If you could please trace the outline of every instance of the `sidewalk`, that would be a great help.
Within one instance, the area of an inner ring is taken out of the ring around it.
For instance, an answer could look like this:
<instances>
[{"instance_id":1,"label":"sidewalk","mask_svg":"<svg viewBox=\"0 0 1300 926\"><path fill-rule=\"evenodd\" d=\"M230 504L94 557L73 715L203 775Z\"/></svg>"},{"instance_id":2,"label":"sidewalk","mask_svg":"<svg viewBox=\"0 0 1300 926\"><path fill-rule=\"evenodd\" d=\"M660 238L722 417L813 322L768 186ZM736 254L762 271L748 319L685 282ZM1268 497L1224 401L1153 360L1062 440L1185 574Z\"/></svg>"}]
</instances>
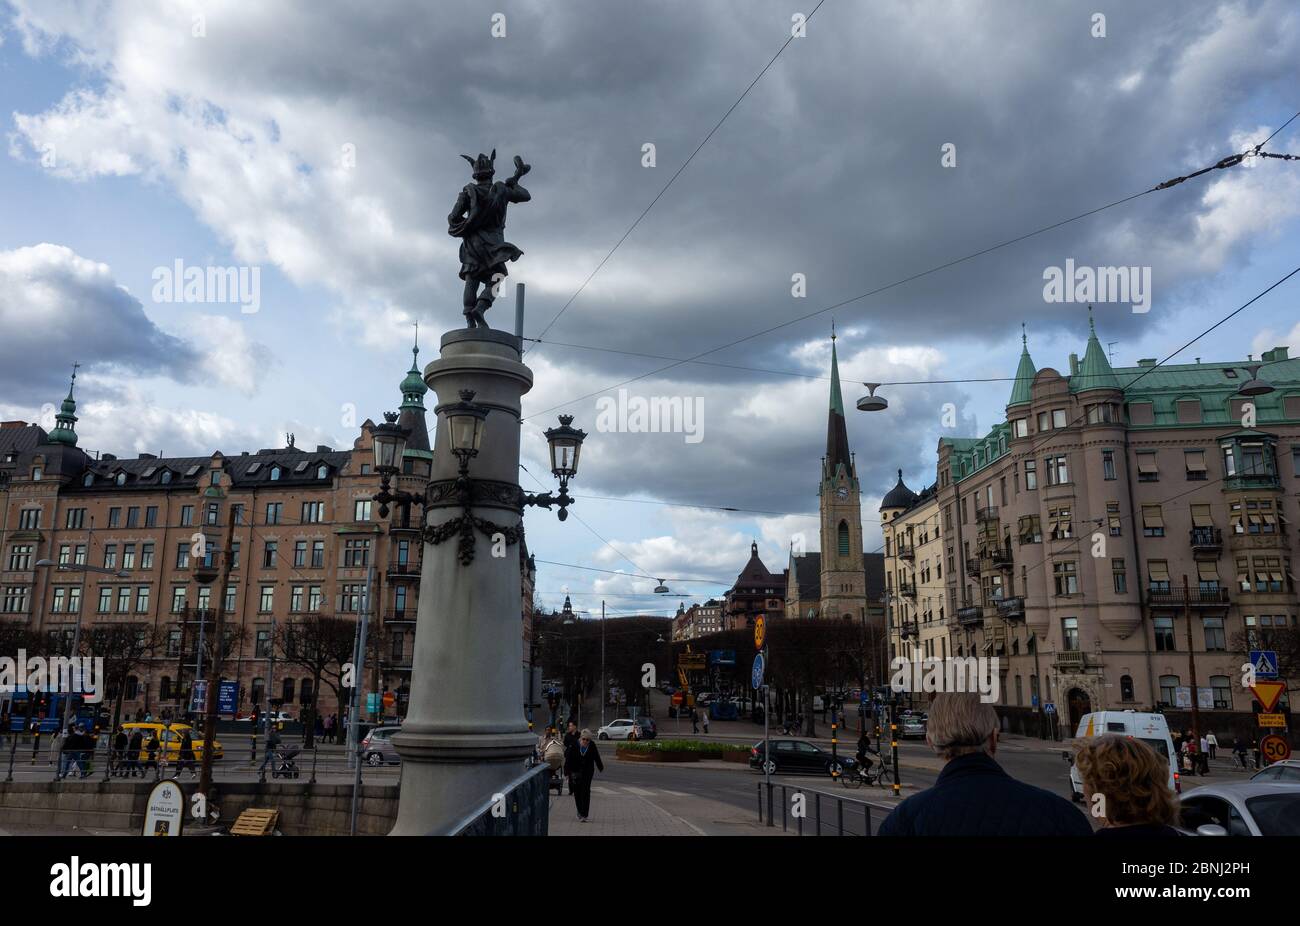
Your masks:
<instances>
[{"instance_id":1,"label":"sidewalk","mask_svg":"<svg viewBox=\"0 0 1300 926\"><path fill-rule=\"evenodd\" d=\"M658 788L645 788L628 785L595 784L592 788L591 812L586 822L578 822L574 801L567 792L561 797L550 796L549 836L757 836L782 834L758 823L754 812L680 791Z\"/></svg>"}]
</instances>

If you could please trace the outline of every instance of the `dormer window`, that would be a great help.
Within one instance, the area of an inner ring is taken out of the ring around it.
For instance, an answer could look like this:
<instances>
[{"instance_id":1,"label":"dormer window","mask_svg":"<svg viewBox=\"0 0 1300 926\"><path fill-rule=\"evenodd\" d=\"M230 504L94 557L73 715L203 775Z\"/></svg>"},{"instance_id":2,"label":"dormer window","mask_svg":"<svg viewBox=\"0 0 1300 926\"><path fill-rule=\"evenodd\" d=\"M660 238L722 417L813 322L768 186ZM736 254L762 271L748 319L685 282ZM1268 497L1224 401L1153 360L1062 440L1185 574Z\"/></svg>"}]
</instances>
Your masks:
<instances>
[{"instance_id":1,"label":"dormer window","mask_svg":"<svg viewBox=\"0 0 1300 926\"><path fill-rule=\"evenodd\" d=\"M160 478L160 482L165 485L165 484L169 484L172 480L172 474L170 470L164 470Z\"/></svg>"},{"instance_id":2,"label":"dormer window","mask_svg":"<svg viewBox=\"0 0 1300 926\"><path fill-rule=\"evenodd\" d=\"M210 474L210 486L220 486L220 475L219 471L213 470Z\"/></svg>"},{"instance_id":3,"label":"dormer window","mask_svg":"<svg viewBox=\"0 0 1300 926\"><path fill-rule=\"evenodd\" d=\"M118 472L115 478L115 482L117 486L124 486L126 482L126 472Z\"/></svg>"},{"instance_id":4,"label":"dormer window","mask_svg":"<svg viewBox=\"0 0 1300 926\"><path fill-rule=\"evenodd\" d=\"M269 477L271 481L280 481L282 469L278 466L271 467Z\"/></svg>"},{"instance_id":5,"label":"dormer window","mask_svg":"<svg viewBox=\"0 0 1300 926\"><path fill-rule=\"evenodd\" d=\"M83 478L83 487L92 487L94 480L94 473L87 472Z\"/></svg>"},{"instance_id":6,"label":"dormer window","mask_svg":"<svg viewBox=\"0 0 1300 926\"><path fill-rule=\"evenodd\" d=\"M317 478L323 480L328 478L328 466L323 464L317 468Z\"/></svg>"},{"instance_id":7,"label":"dormer window","mask_svg":"<svg viewBox=\"0 0 1300 926\"><path fill-rule=\"evenodd\" d=\"M31 477L32 481L40 481L42 477L42 467L38 466L33 466L31 470Z\"/></svg>"}]
</instances>

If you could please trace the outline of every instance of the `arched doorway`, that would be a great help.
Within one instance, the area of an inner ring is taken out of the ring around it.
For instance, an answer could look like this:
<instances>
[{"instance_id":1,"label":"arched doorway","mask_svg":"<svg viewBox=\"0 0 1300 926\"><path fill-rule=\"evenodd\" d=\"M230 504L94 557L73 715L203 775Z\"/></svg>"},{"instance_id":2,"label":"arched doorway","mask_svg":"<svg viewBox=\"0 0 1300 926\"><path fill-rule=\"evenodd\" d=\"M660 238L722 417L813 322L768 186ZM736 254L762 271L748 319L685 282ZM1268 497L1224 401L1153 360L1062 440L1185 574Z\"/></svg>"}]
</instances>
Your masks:
<instances>
[{"instance_id":1,"label":"arched doorway","mask_svg":"<svg viewBox=\"0 0 1300 926\"><path fill-rule=\"evenodd\" d=\"M1073 736L1083 716L1091 712L1091 706L1090 699L1087 693L1077 688L1071 688L1067 696L1070 724L1068 735Z\"/></svg>"}]
</instances>

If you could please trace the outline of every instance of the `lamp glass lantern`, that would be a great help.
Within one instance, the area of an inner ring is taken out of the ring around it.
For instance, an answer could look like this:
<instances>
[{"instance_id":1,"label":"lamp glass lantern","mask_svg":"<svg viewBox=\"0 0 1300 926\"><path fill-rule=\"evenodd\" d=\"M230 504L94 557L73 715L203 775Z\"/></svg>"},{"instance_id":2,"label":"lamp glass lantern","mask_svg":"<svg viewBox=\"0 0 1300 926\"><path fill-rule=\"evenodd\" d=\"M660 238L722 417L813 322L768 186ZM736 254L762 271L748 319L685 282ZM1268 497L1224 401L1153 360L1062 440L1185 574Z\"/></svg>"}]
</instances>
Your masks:
<instances>
[{"instance_id":1,"label":"lamp glass lantern","mask_svg":"<svg viewBox=\"0 0 1300 926\"><path fill-rule=\"evenodd\" d=\"M586 436L586 432L572 427L573 415L559 415L560 426L546 430L545 435L548 442L553 475L565 481L576 475L582 443Z\"/></svg>"},{"instance_id":2,"label":"lamp glass lantern","mask_svg":"<svg viewBox=\"0 0 1300 926\"><path fill-rule=\"evenodd\" d=\"M407 429L397 425L397 413L387 412L385 416L385 423L375 426L372 437L375 469L381 473L396 471L399 467L405 450L408 433Z\"/></svg>"},{"instance_id":3,"label":"lamp glass lantern","mask_svg":"<svg viewBox=\"0 0 1300 926\"><path fill-rule=\"evenodd\" d=\"M457 454L476 455L481 445L488 409L473 402L475 391L466 389L460 391L461 401L448 406L445 411L451 452Z\"/></svg>"}]
</instances>

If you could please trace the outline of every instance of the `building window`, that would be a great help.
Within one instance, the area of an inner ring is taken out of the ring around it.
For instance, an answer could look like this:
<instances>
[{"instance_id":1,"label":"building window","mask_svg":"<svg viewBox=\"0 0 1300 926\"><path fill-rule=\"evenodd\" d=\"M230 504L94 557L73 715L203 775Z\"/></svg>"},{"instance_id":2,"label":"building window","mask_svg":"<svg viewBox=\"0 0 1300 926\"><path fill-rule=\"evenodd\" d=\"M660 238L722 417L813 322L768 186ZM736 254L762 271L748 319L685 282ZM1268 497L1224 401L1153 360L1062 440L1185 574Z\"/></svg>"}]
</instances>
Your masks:
<instances>
[{"instance_id":1,"label":"building window","mask_svg":"<svg viewBox=\"0 0 1300 926\"><path fill-rule=\"evenodd\" d=\"M323 464L317 468L317 479L323 480L328 478L329 474L328 466Z\"/></svg>"},{"instance_id":2,"label":"building window","mask_svg":"<svg viewBox=\"0 0 1300 926\"><path fill-rule=\"evenodd\" d=\"M1205 481L1208 477L1208 473L1203 450L1189 450L1184 453L1185 459L1186 477L1188 481Z\"/></svg>"},{"instance_id":3,"label":"building window","mask_svg":"<svg viewBox=\"0 0 1300 926\"><path fill-rule=\"evenodd\" d=\"M1116 594L1127 594L1126 566L1124 558L1113 558L1112 563L1113 585Z\"/></svg>"},{"instance_id":4,"label":"building window","mask_svg":"<svg viewBox=\"0 0 1300 926\"><path fill-rule=\"evenodd\" d=\"M1159 677L1160 697L1161 701L1167 706L1173 706L1176 702L1176 691L1179 686L1179 676L1173 675L1165 675Z\"/></svg>"},{"instance_id":5,"label":"building window","mask_svg":"<svg viewBox=\"0 0 1300 926\"><path fill-rule=\"evenodd\" d=\"M371 500L356 500L354 503L354 521L362 522L371 520Z\"/></svg>"},{"instance_id":6,"label":"building window","mask_svg":"<svg viewBox=\"0 0 1300 926\"><path fill-rule=\"evenodd\" d=\"M1025 486L1026 490L1036 490L1038 486L1037 481L1036 460L1024 460L1024 466Z\"/></svg>"},{"instance_id":7,"label":"building window","mask_svg":"<svg viewBox=\"0 0 1300 926\"><path fill-rule=\"evenodd\" d=\"M306 540L300 540L295 542L293 564L296 567L305 567L306 563L308 545Z\"/></svg>"},{"instance_id":8,"label":"building window","mask_svg":"<svg viewBox=\"0 0 1300 926\"><path fill-rule=\"evenodd\" d=\"M353 538L345 540L343 567L364 567L368 565L369 560L370 540Z\"/></svg>"},{"instance_id":9,"label":"building window","mask_svg":"<svg viewBox=\"0 0 1300 926\"><path fill-rule=\"evenodd\" d=\"M27 613L30 593L30 589L26 586L6 586L4 591L3 608L4 613L18 613L23 614Z\"/></svg>"},{"instance_id":10,"label":"building window","mask_svg":"<svg viewBox=\"0 0 1300 926\"><path fill-rule=\"evenodd\" d=\"M19 516L19 529L26 530L34 530L39 529L40 525L41 508L27 508L21 510Z\"/></svg>"},{"instance_id":11,"label":"building window","mask_svg":"<svg viewBox=\"0 0 1300 926\"><path fill-rule=\"evenodd\" d=\"M1171 586L1166 560L1150 560L1148 564L1149 582L1148 588L1150 592L1159 593L1169 593Z\"/></svg>"},{"instance_id":12,"label":"building window","mask_svg":"<svg viewBox=\"0 0 1300 926\"><path fill-rule=\"evenodd\" d=\"M8 567L10 571L27 571L31 568L33 545L11 545ZM65 562L62 550L59 562Z\"/></svg>"},{"instance_id":13,"label":"building window","mask_svg":"<svg viewBox=\"0 0 1300 926\"><path fill-rule=\"evenodd\" d=\"M65 525L67 529L82 529L84 526L86 509L82 508L72 508L67 510L66 515Z\"/></svg>"},{"instance_id":14,"label":"building window","mask_svg":"<svg viewBox=\"0 0 1300 926\"><path fill-rule=\"evenodd\" d=\"M267 613L273 610L274 602L274 586L262 586L260 589L259 612Z\"/></svg>"},{"instance_id":15,"label":"building window","mask_svg":"<svg viewBox=\"0 0 1300 926\"><path fill-rule=\"evenodd\" d=\"M1024 418L1019 418L1012 421L1013 433L1014 437L1021 438L1028 436L1028 421Z\"/></svg>"},{"instance_id":16,"label":"building window","mask_svg":"<svg viewBox=\"0 0 1300 926\"><path fill-rule=\"evenodd\" d=\"M362 599L364 594L364 586L360 584L343 584L341 588L339 599L339 611L354 613L360 611Z\"/></svg>"},{"instance_id":17,"label":"building window","mask_svg":"<svg viewBox=\"0 0 1300 926\"><path fill-rule=\"evenodd\" d=\"M1063 648L1066 651L1079 651L1079 640L1078 619L1075 617L1066 617L1061 619Z\"/></svg>"},{"instance_id":18,"label":"building window","mask_svg":"<svg viewBox=\"0 0 1300 926\"><path fill-rule=\"evenodd\" d=\"M110 528L117 528L121 526L121 507L112 507L109 509L108 526Z\"/></svg>"},{"instance_id":19,"label":"building window","mask_svg":"<svg viewBox=\"0 0 1300 926\"><path fill-rule=\"evenodd\" d=\"M324 564L325 544L323 540L313 541L312 549L311 566L314 568L323 568Z\"/></svg>"},{"instance_id":20,"label":"building window","mask_svg":"<svg viewBox=\"0 0 1300 926\"><path fill-rule=\"evenodd\" d=\"M117 613L129 613L130 609L131 593L131 588L127 586L118 587L117 596L117 605L116 609Z\"/></svg>"},{"instance_id":21,"label":"building window","mask_svg":"<svg viewBox=\"0 0 1300 926\"><path fill-rule=\"evenodd\" d=\"M1021 544L1042 543L1041 521L1038 515L1020 517L1018 524L1018 531Z\"/></svg>"},{"instance_id":22,"label":"building window","mask_svg":"<svg viewBox=\"0 0 1300 926\"><path fill-rule=\"evenodd\" d=\"M324 502L319 501L313 502L304 502L302 505L302 513L301 522L305 524L308 523L320 523L323 519Z\"/></svg>"},{"instance_id":23,"label":"building window","mask_svg":"<svg viewBox=\"0 0 1300 926\"><path fill-rule=\"evenodd\" d=\"M838 528L838 554L841 556L848 556L850 551L849 529L846 522L841 521Z\"/></svg>"},{"instance_id":24,"label":"building window","mask_svg":"<svg viewBox=\"0 0 1300 926\"><path fill-rule=\"evenodd\" d=\"M219 524L219 503L211 502L206 505L206 523L209 525L215 525Z\"/></svg>"},{"instance_id":25,"label":"building window","mask_svg":"<svg viewBox=\"0 0 1300 926\"><path fill-rule=\"evenodd\" d=\"M291 596L290 611L294 612L298 612L302 610L304 595L304 587L299 585L291 586Z\"/></svg>"},{"instance_id":26,"label":"building window","mask_svg":"<svg viewBox=\"0 0 1300 926\"><path fill-rule=\"evenodd\" d=\"M225 598L223 606L227 613L233 614L236 604L237 586L229 585L225 591Z\"/></svg>"},{"instance_id":27,"label":"building window","mask_svg":"<svg viewBox=\"0 0 1300 926\"><path fill-rule=\"evenodd\" d=\"M1072 509L1067 507L1049 509L1049 537L1053 540L1068 539L1072 537Z\"/></svg>"},{"instance_id":28,"label":"building window","mask_svg":"<svg viewBox=\"0 0 1300 926\"><path fill-rule=\"evenodd\" d=\"M145 527L155 527L157 523L158 508L155 506L147 506L145 514Z\"/></svg>"},{"instance_id":29,"label":"building window","mask_svg":"<svg viewBox=\"0 0 1300 926\"><path fill-rule=\"evenodd\" d=\"M180 526L193 526L193 505L186 505L181 507L180 520Z\"/></svg>"},{"instance_id":30,"label":"building window","mask_svg":"<svg viewBox=\"0 0 1300 926\"><path fill-rule=\"evenodd\" d=\"M269 540L264 542L263 568L275 568L277 564L277 553L278 545L277 541Z\"/></svg>"},{"instance_id":31,"label":"building window","mask_svg":"<svg viewBox=\"0 0 1300 926\"><path fill-rule=\"evenodd\" d=\"M182 586L173 587L173 594L171 610L174 614L184 611L186 606L186 588Z\"/></svg>"},{"instance_id":32,"label":"building window","mask_svg":"<svg viewBox=\"0 0 1300 926\"><path fill-rule=\"evenodd\" d=\"M255 658L269 658L271 654L271 644L272 646L271 634L269 630L258 630L256 634L255 653ZM261 699L254 698L255 703Z\"/></svg>"},{"instance_id":33,"label":"building window","mask_svg":"<svg viewBox=\"0 0 1300 926\"><path fill-rule=\"evenodd\" d=\"M1078 594L1078 588L1077 564L1073 561L1055 562L1053 568L1055 594L1059 596Z\"/></svg>"},{"instance_id":34,"label":"building window","mask_svg":"<svg viewBox=\"0 0 1300 926\"><path fill-rule=\"evenodd\" d=\"M1137 455L1139 479L1140 482L1154 482L1158 481L1157 455L1155 452L1138 452Z\"/></svg>"},{"instance_id":35,"label":"building window","mask_svg":"<svg viewBox=\"0 0 1300 926\"><path fill-rule=\"evenodd\" d=\"M1212 692L1214 709L1223 710L1230 710L1232 706L1231 680L1229 676L1210 676L1210 685Z\"/></svg>"},{"instance_id":36,"label":"building window","mask_svg":"<svg viewBox=\"0 0 1300 926\"><path fill-rule=\"evenodd\" d=\"M1068 468L1068 458L1064 454L1046 458L1046 470L1049 485L1057 485L1068 484L1070 480Z\"/></svg>"},{"instance_id":37,"label":"building window","mask_svg":"<svg viewBox=\"0 0 1300 926\"><path fill-rule=\"evenodd\" d=\"M1173 619L1168 617L1155 617L1153 621L1153 630L1155 638L1155 647L1157 652L1170 652L1175 650L1175 636Z\"/></svg>"},{"instance_id":38,"label":"building window","mask_svg":"<svg viewBox=\"0 0 1300 926\"><path fill-rule=\"evenodd\" d=\"M1143 527L1143 536L1148 537L1165 537L1165 529L1160 505L1147 505L1142 507Z\"/></svg>"},{"instance_id":39,"label":"building window","mask_svg":"<svg viewBox=\"0 0 1300 926\"><path fill-rule=\"evenodd\" d=\"M278 481L281 479L282 471L279 466L273 466L270 470L270 481Z\"/></svg>"},{"instance_id":40,"label":"building window","mask_svg":"<svg viewBox=\"0 0 1300 926\"><path fill-rule=\"evenodd\" d=\"M1135 700L1134 691L1133 680L1130 675L1122 675L1120 680L1121 698L1121 702L1131 702Z\"/></svg>"},{"instance_id":41,"label":"building window","mask_svg":"<svg viewBox=\"0 0 1300 926\"><path fill-rule=\"evenodd\" d=\"M116 569L117 549L116 544L106 544L104 547L104 554L103 567L106 569Z\"/></svg>"},{"instance_id":42,"label":"building window","mask_svg":"<svg viewBox=\"0 0 1300 926\"><path fill-rule=\"evenodd\" d=\"M1103 478L1106 480L1116 480L1116 474L1114 460L1114 451L1110 450L1102 450Z\"/></svg>"},{"instance_id":43,"label":"building window","mask_svg":"<svg viewBox=\"0 0 1300 926\"><path fill-rule=\"evenodd\" d=\"M265 524L270 525L280 524L282 516L283 504L279 502L266 504L266 511Z\"/></svg>"},{"instance_id":44,"label":"building window","mask_svg":"<svg viewBox=\"0 0 1300 926\"><path fill-rule=\"evenodd\" d=\"M318 612L320 611L323 598L322 589L320 585L314 585L309 587L308 598L308 610L312 612Z\"/></svg>"},{"instance_id":45,"label":"building window","mask_svg":"<svg viewBox=\"0 0 1300 926\"><path fill-rule=\"evenodd\" d=\"M1226 637L1224 627L1224 619L1220 617L1204 617L1203 624L1206 651L1226 651Z\"/></svg>"},{"instance_id":46,"label":"building window","mask_svg":"<svg viewBox=\"0 0 1300 926\"><path fill-rule=\"evenodd\" d=\"M152 569L154 565L154 543L146 543L141 546L140 565L141 569Z\"/></svg>"},{"instance_id":47,"label":"building window","mask_svg":"<svg viewBox=\"0 0 1300 926\"><path fill-rule=\"evenodd\" d=\"M137 528L139 525L139 519L140 511L139 507L129 507L127 510L126 525L127 528Z\"/></svg>"},{"instance_id":48,"label":"building window","mask_svg":"<svg viewBox=\"0 0 1300 926\"><path fill-rule=\"evenodd\" d=\"M149 609L151 591L149 586L141 586L137 588L136 603L136 613L147 613Z\"/></svg>"},{"instance_id":49,"label":"building window","mask_svg":"<svg viewBox=\"0 0 1300 926\"><path fill-rule=\"evenodd\" d=\"M184 569L189 567L190 547L188 542L182 542L177 545L176 559L175 562L177 569Z\"/></svg>"},{"instance_id":50,"label":"building window","mask_svg":"<svg viewBox=\"0 0 1300 926\"><path fill-rule=\"evenodd\" d=\"M1052 427L1055 429L1063 429L1067 427L1067 415L1065 409L1054 409L1052 412Z\"/></svg>"}]
</instances>

